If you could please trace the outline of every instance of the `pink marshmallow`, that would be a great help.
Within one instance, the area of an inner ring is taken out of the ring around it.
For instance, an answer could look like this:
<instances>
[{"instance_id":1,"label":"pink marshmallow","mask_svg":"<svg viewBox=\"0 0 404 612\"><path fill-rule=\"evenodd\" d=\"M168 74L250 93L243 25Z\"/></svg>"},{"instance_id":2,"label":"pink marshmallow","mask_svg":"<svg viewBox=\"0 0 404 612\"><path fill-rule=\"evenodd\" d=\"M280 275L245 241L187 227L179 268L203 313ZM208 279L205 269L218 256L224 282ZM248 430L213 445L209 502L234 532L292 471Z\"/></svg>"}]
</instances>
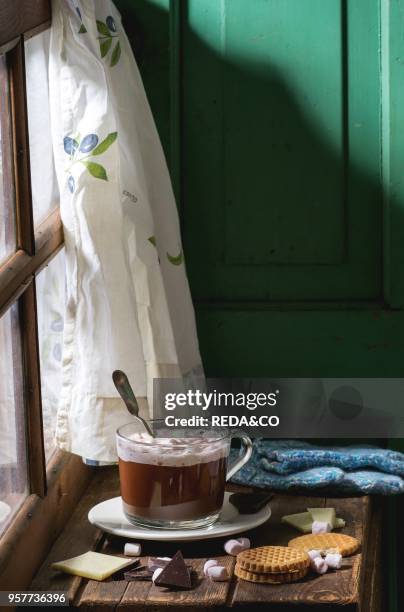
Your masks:
<instances>
[{"instance_id":1,"label":"pink marshmallow","mask_svg":"<svg viewBox=\"0 0 404 612\"><path fill-rule=\"evenodd\" d=\"M215 565L210 567L209 567L207 571L207 574L210 579L214 581L224 581L228 580L228 574L227 569L223 566Z\"/></svg>"},{"instance_id":2,"label":"pink marshmallow","mask_svg":"<svg viewBox=\"0 0 404 612\"><path fill-rule=\"evenodd\" d=\"M209 568L213 567L218 565L218 561L213 559L211 559L206 561L203 568L203 572L205 576L208 576L208 572Z\"/></svg>"},{"instance_id":3,"label":"pink marshmallow","mask_svg":"<svg viewBox=\"0 0 404 612\"><path fill-rule=\"evenodd\" d=\"M247 538L240 538L238 539L231 539L227 541L224 545L224 549L227 554L234 556L247 549L250 548L250 540Z\"/></svg>"},{"instance_id":4,"label":"pink marshmallow","mask_svg":"<svg viewBox=\"0 0 404 612\"><path fill-rule=\"evenodd\" d=\"M319 574L323 574L327 572L328 568L328 566L324 559L321 557L315 557L315 558L311 560L311 567L315 572Z\"/></svg>"}]
</instances>

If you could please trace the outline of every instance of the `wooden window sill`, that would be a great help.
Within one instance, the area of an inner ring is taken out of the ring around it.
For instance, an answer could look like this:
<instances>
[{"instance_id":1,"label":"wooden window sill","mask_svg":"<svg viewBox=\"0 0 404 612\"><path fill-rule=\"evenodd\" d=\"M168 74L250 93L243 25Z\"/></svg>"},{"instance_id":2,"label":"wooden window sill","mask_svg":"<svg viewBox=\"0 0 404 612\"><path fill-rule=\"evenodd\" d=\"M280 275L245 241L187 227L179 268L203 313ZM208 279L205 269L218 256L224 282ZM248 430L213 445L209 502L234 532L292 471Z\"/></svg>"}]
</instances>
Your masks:
<instances>
[{"instance_id":1,"label":"wooden window sill","mask_svg":"<svg viewBox=\"0 0 404 612\"><path fill-rule=\"evenodd\" d=\"M50 563L83 553L90 549L122 555L124 540L107 536L87 521L87 514L92 505L119 494L118 472L116 466L97 468L94 476L73 514L30 586L32 590L62 590L68 592L71 605L85 609L126 610L154 610L155 612L181 609L213 610L242 605L249 610L263 610L272 604L277 611L327 610L343 606L346 612L362 611L375 612L382 609L381 543L382 504L380 500L368 497L331 499L323 497L312 497L276 495L272 502L272 517L266 524L250 533L253 545L274 544L285 545L290 538L296 536L296 531L280 522L281 515L302 511L311 506L326 505L336 507L338 516L345 518L347 525L343 532L356 536L361 542L360 552L345 560L345 568L322 576L311 576L300 582L283 585L258 585L238 580L233 576L229 583L212 583L204 580L192 591L171 593L153 586L147 582L127 582L123 580L94 581L54 572L50 568ZM199 574L206 558L221 556L231 572L234 566L234 559L223 555L223 540L181 543L183 553ZM179 548L178 544L146 542L143 549L146 554L170 556Z\"/></svg>"},{"instance_id":2,"label":"wooden window sill","mask_svg":"<svg viewBox=\"0 0 404 612\"><path fill-rule=\"evenodd\" d=\"M47 494L44 498L34 494L29 495L0 539L0 590L24 589L28 586L49 550L70 517L87 486L95 469L83 464L80 457L57 450L47 466L48 486Z\"/></svg>"}]
</instances>

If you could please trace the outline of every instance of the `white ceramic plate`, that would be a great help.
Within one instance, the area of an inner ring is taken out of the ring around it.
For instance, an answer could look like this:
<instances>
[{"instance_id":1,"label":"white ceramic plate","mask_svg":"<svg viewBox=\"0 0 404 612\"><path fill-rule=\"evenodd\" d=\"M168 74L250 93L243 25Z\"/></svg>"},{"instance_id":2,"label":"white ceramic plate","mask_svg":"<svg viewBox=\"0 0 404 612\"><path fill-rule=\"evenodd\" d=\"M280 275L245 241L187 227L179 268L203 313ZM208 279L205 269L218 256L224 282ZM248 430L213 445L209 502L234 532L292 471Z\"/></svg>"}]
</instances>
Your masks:
<instances>
[{"instance_id":1,"label":"white ceramic plate","mask_svg":"<svg viewBox=\"0 0 404 612\"><path fill-rule=\"evenodd\" d=\"M187 541L207 539L228 536L246 531L262 524L270 518L272 512L268 504L254 514L239 514L238 510L229 502L230 493L226 492L222 512L217 522L208 528L171 530L144 528L133 525L126 519L122 509L121 497L116 497L98 504L90 510L88 516L89 522L109 533L119 536L132 539L166 541Z\"/></svg>"}]
</instances>

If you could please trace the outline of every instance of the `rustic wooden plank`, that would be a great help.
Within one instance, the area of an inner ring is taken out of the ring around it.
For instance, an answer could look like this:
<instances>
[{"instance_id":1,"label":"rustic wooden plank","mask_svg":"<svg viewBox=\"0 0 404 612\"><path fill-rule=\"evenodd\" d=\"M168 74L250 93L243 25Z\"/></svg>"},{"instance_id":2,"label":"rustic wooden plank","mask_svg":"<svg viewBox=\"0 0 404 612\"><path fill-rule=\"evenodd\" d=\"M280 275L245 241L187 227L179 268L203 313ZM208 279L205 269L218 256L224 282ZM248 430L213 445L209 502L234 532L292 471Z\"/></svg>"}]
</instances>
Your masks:
<instances>
[{"instance_id":1,"label":"rustic wooden plank","mask_svg":"<svg viewBox=\"0 0 404 612\"><path fill-rule=\"evenodd\" d=\"M0 2L0 46L5 44L24 33L37 30L44 24L48 24L51 18L51 4L50 0L14 0L14 2Z\"/></svg>"},{"instance_id":2,"label":"rustic wooden plank","mask_svg":"<svg viewBox=\"0 0 404 612\"><path fill-rule=\"evenodd\" d=\"M167 589L151 585L147 593L146 599L144 599L144 591L138 589L138 583L134 582L129 583L118 609L119 610L136 605L142 605L155 608L161 607L172 606L176 608L189 608L196 607L200 609L213 607L224 606L226 602L230 586L229 582L220 583L205 579L203 575L203 566L208 557L205 556L201 558L186 558L186 563L192 566L192 568L196 573L196 580L197 586L191 590L187 591L171 591ZM235 558L223 555L217 558L220 564L227 568L230 576L234 573Z\"/></svg>"},{"instance_id":3,"label":"rustic wooden plank","mask_svg":"<svg viewBox=\"0 0 404 612\"><path fill-rule=\"evenodd\" d=\"M14 179L17 227L17 247L22 249L29 255L34 255L34 235L30 170L28 124L24 45L24 40L22 35L18 42L7 55L10 87L10 98L13 146L14 168Z\"/></svg>"},{"instance_id":4,"label":"rustic wooden plank","mask_svg":"<svg viewBox=\"0 0 404 612\"><path fill-rule=\"evenodd\" d=\"M189 591L170 591L164 588L155 587L149 581L139 581L127 582L118 575L118 579L112 578L103 582L91 580L83 582L74 604L84 610L97 608L118 606L118 610L135 607L139 609L159 609L170 605L189 608L195 605L199 609L221 606L225 605L230 586L230 582L216 583L203 579L203 565L208 558L217 558L221 564L227 567L231 577L236 562L233 558L223 554L223 539L218 539L212 546L212 542L171 543L167 546L163 543L143 542L143 552L148 553L140 558L142 564L147 565L148 557L157 555L166 556L172 556L177 549L181 548L187 564L191 565L197 576L196 580L197 586ZM123 556L124 539L118 538L111 538L105 542L102 548L102 552L118 556ZM195 555L201 553L199 557L189 558L191 553ZM206 556L206 550L213 551L210 555Z\"/></svg>"},{"instance_id":5,"label":"rustic wooden plank","mask_svg":"<svg viewBox=\"0 0 404 612\"><path fill-rule=\"evenodd\" d=\"M257 585L232 578L229 583L214 583L203 579L193 591L171 592L145 581L128 583L119 575L102 582L81 579L49 572L49 564L54 560L59 560L95 548L114 555L123 555L124 539L110 536L101 541L99 532L87 522L87 511L97 502L117 495L119 490L117 468L97 468L97 472L66 528L59 538L30 588L44 590L55 588L67 590L76 607L94 612L108 609L159 612L168 608L175 609L195 610L224 609L229 606L244 606L257 611L266 610L271 603L280 612L288 612L295 609L297 603L299 611L313 610L320 605L322 612L333 610L336 605L344 605L344 612L358 611L361 577L365 577L363 602L372 602L373 607L362 607L363 612L380 612L373 604L376 574L369 569L365 572L362 567L366 564L374 565L375 556L373 552L379 545L379 537L372 537L375 529L381 522L380 515L372 517L369 498L346 498L327 499L321 496L311 497L284 495L276 495L271 503L272 516L268 523L248 533L253 546L268 544L287 545L289 539L296 536L296 530L279 522L282 516L287 513L304 511L307 507L328 505L337 509L337 514L348 522L343 532L355 536L361 541L370 538L369 545L357 554L345 559L343 569L320 576L311 575L299 582L286 585ZM171 556L180 547L185 557L202 579L202 566L207 558L217 558L233 572L235 561L232 557L223 555L223 538L198 542L179 543L143 542L143 563L151 555Z\"/></svg>"},{"instance_id":6,"label":"rustic wooden plank","mask_svg":"<svg viewBox=\"0 0 404 612\"><path fill-rule=\"evenodd\" d=\"M27 427L27 452L30 492L43 497L46 493L47 484L46 479L46 463L44 445L42 412L41 385L39 358L37 315L37 305L35 283L34 279L23 294L20 301L20 318L24 375L24 387L25 415Z\"/></svg>"},{"instance_id":7,"label":"rustic wooden plank","mask_svg":"<svg viewBox=\"0 0 404 612\"><path fill-rule=\"evenodd\" d=\"M0 266L0 316L4 313L12 302L21 295L32 280L34 273L38 273L59 250L63 245L63 230L59 210L55 210L41 223L37 229L36 236L36 244L35 255L30 256L21 249Z\"/></svg>"},{"instance_id":8,"label":"rustic wooden plank","mask_svg":"<svg viewBox=\"0 0 404 612\"><path fill-rule=\"evenodd\" d=\"M100 609L111 609L115 610L122 598L129 583L124 580L110 580L101 582L92 580L86 582L78 602L74 605L84 611L89 610L93 611ZM144 582L137 582L140 591L143 588L145 595L150 587L150 583Z\"/></svg>"},{"instance_id":9,"label":"rustic wooden plank","mask_svg":"<svg viewBox=\"0 0 404 612\"><path fill-rule=\"evenodd\" d=\"M82 583L82 579L58 572L53 572L50 568L50 563L75 556L96 548L102 537L100 530L89 523L87 519L88 511L93 505L118 494L118 488L117 467L98 467L93 478L76 507L64 529L56 541L31 584L29 589L42 591L51 590L63 590L68 592L70 602L74 599Z\"/></svg>"},{"instance_id":10,"label":"rustic wooden plank","mask_svg":"<svg viewBox=\"0 0 404 612\"><path fill-rule=\"evenodd\" d=\"M316 604L321 605L339 605L350 606L355 610L359 601L359 591L361 575L361 565L362 555L359 553L344 560L343 568L335 572L330 572L322 576L309 575L302 581L285 585L258 585L244 581L238 580L233 594L232 605L252 605L258 603L277 604L280 610L286 610L289 605L312 606ZM273 514L268 524L261 529L258 537L259 545L269 544L282 545L287 545L290 538L296 536L296 531L280 523L281 516L285 514L304 511L307 507L325 505L336 508L337 515L347 520L347 526L341 532L356 536L362 543L364 526L368 516L369 498L357 498L349 499L341 498L335 499L277 496L272 503Z\"/></svg>"},{"instance_id":11,"label":"rustic wooden plank","mask_svg":"<svg viewBox=\"0 0 404 612\"><path fill-rule=\"evenodd\" d=\"M84 610L91 609L92 612L99 609L115 609L121 600L127 587L128 583L123 577L124 569L115 575L104 581L88 580L83 580L80 589L77 593L75 598L74 605ZM97 548L100 552L117 556L125 557L123 554L124 544L124 540L120 538L114 538L108 539L107 535L101 546ZM147 557L140 557L141 563L147 563ZM150 583L143 583L149 587Z\"/></svg>"},{"instance_id":12,"label":"rustic wooden plank","mask_svg":"<svg viewBox=\"0 0 404 612\"><path fill-rule=\"evenodd\" d=\"M92 469L88 466L84 465L79 457L59 451L48 465L48 493L45 498L41 498L36 495L31 495L22 506L13 522L1 539L0 544L0 590L15 590L27 588L53 543L55 539L63 529L82 495L92 473Z\"/></svg>"},{"instance_id":13,"label":"rustic wooden plank","mask_svg":"<svg viewBox=\"0 0 404 612\"><path fill-rule=\"evenodd\" d=\"M362 597L359 608L361 612L382 612L385 601L384 596L383 566L382 563L383 541L383 517L384 505L379 499L371 500L372 510L369 525L368 532L365 536L367 545L366 550L366 557L363 563L364 566L363 571L364 576Z\"/></svg>"}]
</instances>

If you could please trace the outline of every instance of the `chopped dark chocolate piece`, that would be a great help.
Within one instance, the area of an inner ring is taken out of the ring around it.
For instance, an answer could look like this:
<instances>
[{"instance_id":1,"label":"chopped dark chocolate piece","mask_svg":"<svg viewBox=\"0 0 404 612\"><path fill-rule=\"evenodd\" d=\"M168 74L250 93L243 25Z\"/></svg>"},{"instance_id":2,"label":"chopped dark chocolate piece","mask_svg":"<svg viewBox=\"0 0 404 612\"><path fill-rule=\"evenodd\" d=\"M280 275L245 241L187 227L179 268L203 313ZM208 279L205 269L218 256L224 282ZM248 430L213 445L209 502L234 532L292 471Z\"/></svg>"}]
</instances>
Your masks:
<instances>
[{"instance_id":1,"label":"chopped dark chocolate piece","mask_svg":"<svg viewBox=\"0 0 404 612\"><path fill-rule=\"evenodd\" d=\"M147 570L142 570L144 571L129 571L124 573L124 579L127 581L151 581L152 577L151 573Z\"/></svg>"},{"instance_id":2,"label":"chopped dark chocolate piece","mask_svg":"<svg viewBox=\"0 0 404 612\"><path fill-rule=\"evenodd\" d=\"M171 559L170 557L149 557L148 562L148 567L152 572L156 569L165 567L167 564Z\"/></svg>"},{"instance_id":3,"label":"chopped dark chocolate piece","mask_svg":"<svg viewBox=\"0 0 404 612\"><path fill-rule=\"evenodd\" d=\"M155 585L159 586L183 588L184 589L190 589L192 586L190 572L184 561L181 551L179 549L175 554L169 563L165 566L160 574L155 581Z\"/></svg>"},{"instance_id":4,"label":"chopped dark chocolate piece","mask_svg":"<svg viewBox=\"0 0 404 612\"><path fill-rule=\"evenodd\" d=\"M132 561L132 563L127 565L123 568L122 568L113 574L111 578L115 581L123 580L124 578L124 572L129 572L136 571L141 568L140 567L140 561L141 560L137 559Z\"/></svg>"},{"instance_id":5,"label":"chopped dark chocolate piece","mask_svg":"<svg viewBox=\"0 0 404 612\"><path fill-rule=\"evenodd\" d=\"M270 500L274 494L263 491L264 492L248 493L235 493L229 496L229 500L238 510L240 514L252 514L257 512L265 506Z\"/></svg>"}]
</instances>

